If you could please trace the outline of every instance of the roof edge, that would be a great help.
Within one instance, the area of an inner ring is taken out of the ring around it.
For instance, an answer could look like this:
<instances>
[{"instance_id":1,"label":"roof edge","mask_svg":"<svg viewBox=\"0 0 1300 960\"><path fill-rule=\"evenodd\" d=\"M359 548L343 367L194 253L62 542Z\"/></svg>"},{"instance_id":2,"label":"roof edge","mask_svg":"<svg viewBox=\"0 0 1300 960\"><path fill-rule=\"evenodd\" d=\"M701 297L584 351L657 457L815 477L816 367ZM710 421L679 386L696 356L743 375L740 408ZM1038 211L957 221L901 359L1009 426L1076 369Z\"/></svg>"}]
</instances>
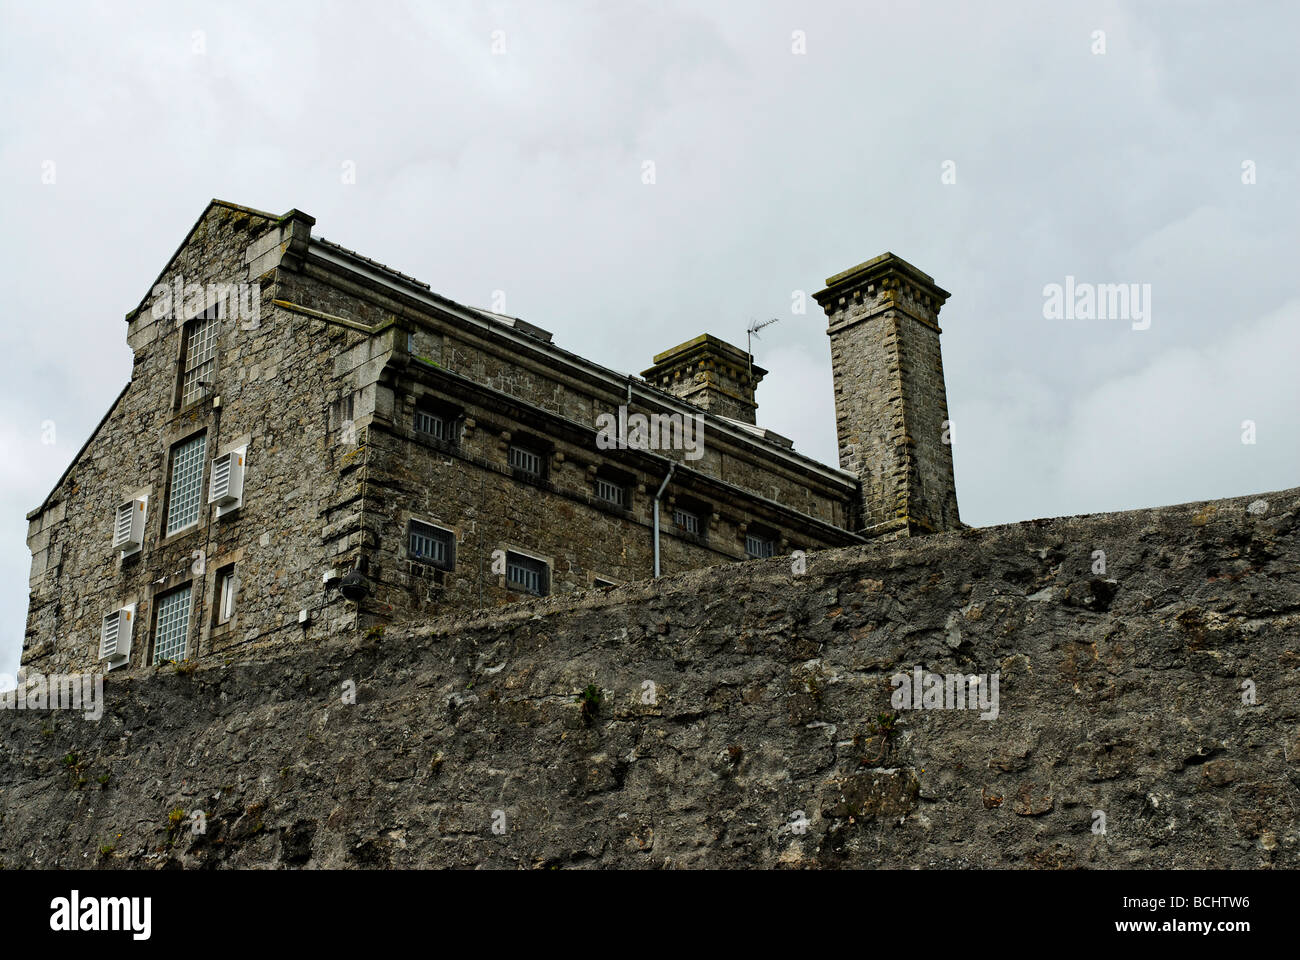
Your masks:
<instances>
[{"instance_id":1,"label":"roof edge","mask_svg":"<svg viewBox=\"0 0 1300 960\"><path fill-rule=\"evenodd\" d=\"M261 218L273 223L279 222L300 211L292 210L284 215L280 216L219 199L213 198L204 208L150 285L147 292L141 299L137 305L125 314L124 320L129 323L133 320L148 300L150 295L180 253L188 243L204 218L213 207L219 207ZM315 221L304 213L300 215L306 218Z\"/></svg>"},{"instance_id":2,"label":"roof edge","mask_svg":"<svg viewBox=\"0 0 1300 960\"><path fill-rule=\"evenodd\" d=\"M26 518L29 522L50 507L50 501L63 484L72 470L77 464L91 443L119 405L133 381L129 379L101 418L58 479L40 505L26 514Z\"/></svg>"}]
</instances>

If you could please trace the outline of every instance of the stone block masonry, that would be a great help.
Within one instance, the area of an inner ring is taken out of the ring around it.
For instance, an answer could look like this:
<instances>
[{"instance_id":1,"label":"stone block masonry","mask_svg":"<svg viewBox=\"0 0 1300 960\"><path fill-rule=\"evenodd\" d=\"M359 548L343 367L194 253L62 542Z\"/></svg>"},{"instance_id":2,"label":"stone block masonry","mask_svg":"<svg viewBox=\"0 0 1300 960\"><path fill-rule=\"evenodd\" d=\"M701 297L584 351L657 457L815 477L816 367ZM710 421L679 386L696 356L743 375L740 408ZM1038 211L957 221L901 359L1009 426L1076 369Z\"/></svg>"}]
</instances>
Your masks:
<instances>
[{"instance_id":1,"label":"stone block masonry","mask_svg":"<svg viewBox=\"0 0 1300 960\"><path fill-rule=\"evenodd\" d=\"M799 575L788 557L711 567L662 579L512 605L483 620L451 617L260 651L106 677L102 721L74 714L0 710L0 859L5 867L738 867L1295 868L1300 866L1300 488L1223 501L950 532L811 553ZM998 674L1001 703L995 721L964 710L891 711L891 676L918 668L941 674Z\"/></svg>"},{"instance_id":2,"label":"stone block masonry","mask_svg":"<svg viewBox=\"0 0 1300 960\"><path fill-rule=\"evenodd\" d=\"M827 288L814 295L828 316L835 398L840 467L862 479L857 529L869 536L908 536L960 528L951 449L951 433L939 340L938 313L949 296L926 274L889 252L827 279Z\"/></svg>"},{"instance_id":3,"label":"stone block masonry","mask_svg":"<svg viewBox=\"0 0 1300 960\"><path fill-rule=\"evenodd\" d=\"M214 199L125 322L134 356L130 381L43 503L28 515L32 567L22 663L44 673L147 668L162 660L191 661L280 644L306 645L376 626L418 623L435 613L480 611L539 593L558 594L727 562L862 543L849 524L861 492L858 477L815 462L754 421L754 385L763 372L745 352L706 335L661 356L654 383L609 370L554 345L550 333L522 320L452 303L421 282L313 234L314 218L294 209L280 217ZM605 417L630 410L635 419L693 424L692 441L639 449L602 446L597 427ZM232 455L239 466L238 495L227 489ZM235 305L220 292L239 290Z\"/></svg>"}]
</instances>

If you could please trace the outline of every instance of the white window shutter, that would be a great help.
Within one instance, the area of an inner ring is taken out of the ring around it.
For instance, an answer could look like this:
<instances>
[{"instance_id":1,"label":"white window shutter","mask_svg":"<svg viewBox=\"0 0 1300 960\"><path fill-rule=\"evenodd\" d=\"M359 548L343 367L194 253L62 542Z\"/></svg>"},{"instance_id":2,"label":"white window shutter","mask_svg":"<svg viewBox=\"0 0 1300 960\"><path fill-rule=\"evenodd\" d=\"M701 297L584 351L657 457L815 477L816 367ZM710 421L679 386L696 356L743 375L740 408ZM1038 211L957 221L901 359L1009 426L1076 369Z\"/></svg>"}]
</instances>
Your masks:
<instances>
[{"instance_id":1,"label":"white window shutter","mask_svg":"<svg viewBox=\"0 0 1300 960\"><path fill-rule=\"evenodd\" d=\"M225 508L237 506L242 502L242 493L244 466L244 452L242 449L222 455L214 460L210 480L209 503Z\"/></svg>"},{"instance_id":2,"label":"white window shutter","mask_svg":"<svg viewBox=\"0 0 1300 960\"><path fill-rule=\"evenodd\" d=\"M104 617L102 627L99 655L99 659L106 659L115 655L120 631L121 611L116 610Z\"/></svg>"},{"instance_id":3,"label":"white window shutter","mask_svg":"<svg viewBox=\"0 0 1300 960\"><path fill-rule=\"evenodd\" d=\"M130 656L135 606L131 605L112 611L103 618L100 643L99 660L110 660L110 668L126 663Z\"/></svg>"},{"instance_id":4,"label":"white window shutter","mask_svg":"<svg viewBox=\"0 0 1300 960\"><path fill-rule=\"evenodd\" d=\"M140 549L143 540L146 500L141 497L124 502L118 506L115 517L113 547L126 553L131 553Z\"/></svg>"}]
</instances>

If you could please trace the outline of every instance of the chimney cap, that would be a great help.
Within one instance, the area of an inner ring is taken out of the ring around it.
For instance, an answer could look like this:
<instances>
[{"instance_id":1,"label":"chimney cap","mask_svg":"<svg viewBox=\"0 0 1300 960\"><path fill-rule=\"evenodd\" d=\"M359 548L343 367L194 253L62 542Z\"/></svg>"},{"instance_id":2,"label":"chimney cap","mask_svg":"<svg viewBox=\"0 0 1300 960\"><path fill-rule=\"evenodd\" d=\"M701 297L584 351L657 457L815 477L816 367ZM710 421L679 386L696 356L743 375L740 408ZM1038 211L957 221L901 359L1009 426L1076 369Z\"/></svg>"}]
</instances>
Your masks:
<instances>
[{"instance_id":1,"label":"chimney cap","mask_svg":"<svg viewBox=\"0 0 1300 960\"><path fill-rule=\"evenodd\" d=\"M712 335L705 333L654 356L652 368L642 372L642 376L649 378L660 372L662 367L674 365L708 355L746 368L750 366L751 356L745 351ZM753 364L752 368L756 381L769 371Z\"/></svg>"},{"instance_id":2,"label":"chimney cap","mask_svg":"<svg viewBox=\"0 0 1300 960\"><path fill-rule=\"evenodd\" d=\"M889 251L830 277L826 281L826 289L814 294L814 299L822 305L832 296L875 279L892 274L902 275L913 282L926 288L930 294L937 297L941 303L950 297L949 293L938 286L932 277L902 258Z\"/></svg>"},{"instance_id":3,"label":"chimney cap","mask_svg":"<svg viewBox=\"0 0 1300 960\"><path fill-rule=\"evenodd\" d=\"M642 372L642 376L652 385L715 415L728 416L750 423L754 422L756 409L755 388L767 373L765 369L752 364L751 354L708 334L703 334L654 357L654 366Z\"/></svg>"}]
</instances>

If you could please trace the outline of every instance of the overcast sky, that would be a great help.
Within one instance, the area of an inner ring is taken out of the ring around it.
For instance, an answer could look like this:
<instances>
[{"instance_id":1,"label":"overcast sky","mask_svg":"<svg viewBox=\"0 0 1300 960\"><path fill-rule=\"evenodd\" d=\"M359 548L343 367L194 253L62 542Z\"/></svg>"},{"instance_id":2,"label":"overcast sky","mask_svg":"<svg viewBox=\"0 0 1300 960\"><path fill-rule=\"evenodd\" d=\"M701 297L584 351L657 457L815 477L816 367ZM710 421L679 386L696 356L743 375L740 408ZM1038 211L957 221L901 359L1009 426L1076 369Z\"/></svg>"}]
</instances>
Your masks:
<instances>
[{"instance_id":1,"label":"overcast sky","mask_svg":"<svg viewBox=\"0 0 1300 960\"><path fill-rule=\"evenodd\" d=\"M40 503L131 374L124 320L211 197L280 213L296 206L317 218L316 232L421 279L457 301L486 306L501 289L507 311L554 332L556 342L620 371L643 371L655 353L705 331L742 346L748 321L780 316L755 344L756 361L771 371L759 390L759 423L795 439L797 450L837 463L828 346L822 312L793 313L796 291L816 292L828 276L887 250L912 262L953 294L940 317L961 517L976 525L1271 491L1300 483L1297 114L1299 6L1278 4L800 2L374 3L106 4L0 2L0 291L8 313L0 333L0 673L16 670L27 605L26 513ZM1150 284L1149 328L1142 319L1045 317L1045 286L1082 282ZM1244 420L1255 422L1255 444L1242 443Z\"/></svg>"}]
</instances>

